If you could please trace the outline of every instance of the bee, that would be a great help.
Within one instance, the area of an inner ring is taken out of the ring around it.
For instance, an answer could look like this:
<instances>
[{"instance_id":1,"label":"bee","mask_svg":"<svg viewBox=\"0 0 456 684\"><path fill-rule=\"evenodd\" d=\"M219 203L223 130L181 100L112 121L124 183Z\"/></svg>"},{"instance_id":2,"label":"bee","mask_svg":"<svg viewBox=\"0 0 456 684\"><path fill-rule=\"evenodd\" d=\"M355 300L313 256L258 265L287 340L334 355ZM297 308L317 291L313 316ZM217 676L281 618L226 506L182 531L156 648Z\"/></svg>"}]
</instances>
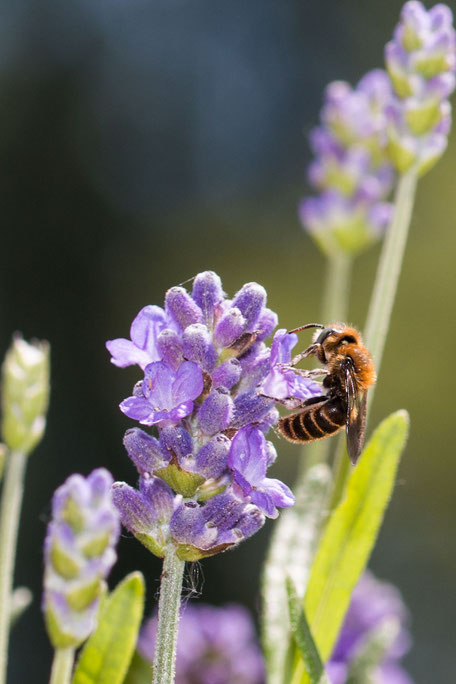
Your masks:
<instances>
[{"instance_id":1,"label":"bee","mask_svg":"<svg viewBox=\"0 0 456 684\"><path fill-rule=\"evenodd\" d=\"M355 328L342 324L336 324L326 327L320 324L307 324L289 332L294 333L312 327L322 329L315 333L313 343L291 361L291 368L304 358L315 355L324 368L309 371L293 368L295 372L306 377L324 375L322 385L326 393L308 400L296 407L298 411L280 419L278 423L278 430L288 441L300 443L322 439L336 433L345 425L348 454L353 465L357 462L363 446L366 419L367 391L375 382L376 378L374 365L369 351L363 344L361 335Z\"/></svg>"}]
</instances>

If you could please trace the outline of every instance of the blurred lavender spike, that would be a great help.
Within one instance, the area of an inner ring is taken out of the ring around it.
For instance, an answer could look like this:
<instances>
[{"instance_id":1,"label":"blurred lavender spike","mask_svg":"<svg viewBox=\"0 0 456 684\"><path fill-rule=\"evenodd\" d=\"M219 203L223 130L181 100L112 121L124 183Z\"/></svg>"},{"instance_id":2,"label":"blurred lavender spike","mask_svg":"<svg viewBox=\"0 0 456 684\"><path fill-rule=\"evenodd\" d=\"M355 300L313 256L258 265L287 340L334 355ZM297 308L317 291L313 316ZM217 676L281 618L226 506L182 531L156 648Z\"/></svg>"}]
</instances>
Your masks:
<instances>
[{"instance_id":1,"label":"blurred lavender spike","mask_svg":"<svg viewBox=\"0 0 456 684\"><path fill-rule=\"evenodd\" d=\"M43 609L49 637L55 649L79 646L94 630L101 595L104 589L104 581L116 559L115 547L119 534L120 525L117 512L111 501L112 476L107 470L100 468L95 470L86 478L78 474L72 475L55 492L52 505L52 519L48 527L44 548L45 563Z\"/></svg>"}]
</instances>

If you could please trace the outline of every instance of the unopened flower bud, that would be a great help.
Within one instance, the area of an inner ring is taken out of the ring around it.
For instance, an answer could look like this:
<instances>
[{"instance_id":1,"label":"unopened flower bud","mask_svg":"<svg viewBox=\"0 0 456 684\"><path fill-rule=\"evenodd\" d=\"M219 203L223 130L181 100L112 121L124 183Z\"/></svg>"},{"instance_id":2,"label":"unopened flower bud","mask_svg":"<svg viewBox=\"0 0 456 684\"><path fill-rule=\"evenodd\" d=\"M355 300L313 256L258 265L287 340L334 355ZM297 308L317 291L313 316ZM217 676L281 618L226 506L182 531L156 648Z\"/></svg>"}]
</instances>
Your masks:
<instances>
[{"instance_id":1,"label":"unopened flower bud","mask_svg":"<svg viewBox=\"0 0 456 684\"><path fill-rule=\"evenodd\" d=\"M212 271L207 271L197 275L194 280L192 295L194 301L196 302L203 313L205 323L210 327L212 327L214 319L216 305L223 300L224 295L220 277Z\"/></svg>"},{"instance_id":2,"label":"unopened flower bud","mask_svg":"<svg viewBox=\"0 0 456 684\"><path fill-rule=\"evenodd\" d=\"M16 337L6 355L3 367L3 380L2 397L3 413L2 430L3 438L8 448L29 453L41 439L45 429L49 392L49 346L47 342L38 342L28 343L20 337Z\"/></svg>"},{"instance_id":3,"label":"unopened flower bud","mask_svg":"<svg viewBox=\"0 0 456 684\"><path fill-rule=\"evenodd\" d=\"M165 299L165 309L179 325L183 331L188 326L195 323L202 323L203 316L201 310L184 288L176 286L167 291Z\"/></svg>"}]
</instances>

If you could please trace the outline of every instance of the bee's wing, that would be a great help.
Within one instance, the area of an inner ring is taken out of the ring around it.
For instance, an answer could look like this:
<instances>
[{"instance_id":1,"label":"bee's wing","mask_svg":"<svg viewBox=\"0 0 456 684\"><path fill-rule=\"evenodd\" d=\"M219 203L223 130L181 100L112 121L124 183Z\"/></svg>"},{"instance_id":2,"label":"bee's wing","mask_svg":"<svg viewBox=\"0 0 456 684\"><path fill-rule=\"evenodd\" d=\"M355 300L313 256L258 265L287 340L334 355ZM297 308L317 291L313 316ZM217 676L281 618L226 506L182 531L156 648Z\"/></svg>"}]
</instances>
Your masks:
<instances>
[{"instance_id":1,"label":"bee's wing","mask_svg":"<svg viewBox=\"0 0 456 684\"><path fill-rule=\"evenodd\" d=\"M348 356L345 365L345 378L347 413L346 420L346 433L348 454L352 463L356 464L362 449L364 438L366 418L367 397L366 393L360 395L357 389L354 373L355 373L352 359Z\"/></svg>"}]
</instances>

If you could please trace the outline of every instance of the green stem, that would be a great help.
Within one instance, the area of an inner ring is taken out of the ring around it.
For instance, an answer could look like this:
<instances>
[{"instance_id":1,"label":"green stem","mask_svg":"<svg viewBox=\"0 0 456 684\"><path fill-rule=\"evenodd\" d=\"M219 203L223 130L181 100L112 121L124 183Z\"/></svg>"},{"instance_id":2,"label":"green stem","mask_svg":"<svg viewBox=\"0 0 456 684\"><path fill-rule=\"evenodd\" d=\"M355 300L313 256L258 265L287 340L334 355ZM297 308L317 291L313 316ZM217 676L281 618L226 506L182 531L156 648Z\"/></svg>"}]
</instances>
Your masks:
<instances>
[{"instance_id":1,"label":"green stem","mask_svg":"<svg viewBox=\"0 0 456 684\"><path fill-rule=\"evenodd\" d=\"M393 219L385 238L370 304L365 329L365 342L371 353L375 363L378 374L398 285L413 207L418 177L416 169L413 168L400 177L396 191L394 212Z\"/></svg>"},{"instance_id":2,"label":"green stem","mask_svg":"<svg viewBox=\"0 0 456 684\"><path fill-rule=\"evenodd\" d=\"M50 680L49 684L68 684L70 683L74 660L75 649L71 647L67 648L55 649L52 667Z\"/></svg>"},{"instance_id":3,"label":"green stem","mask_svg":"<svg viewBox=\"0 0 456 684\"><path fill-rule=\"evenodd\" d=\"M23 452L13 451L8 455L2 499L0 518L0 660L0 684L5 684L7 667L10 618L14 568L19 521L23 495L25 469L27 457Z\"/></svg>"},{"instance_id":4,"label":"green stem","mask_svg":"<svg viewBox=\"0 0 456 684\"><path fill-rule=\"evenodd\" d=\"M396 191L394 213L392 222L386 235L378 267L365 328L365 342L373 357L378 376L398 285L412 213L418 177L415 169L412 169L400 177ZM344 442L337 451L334 467L334 484L330 504L330 510L334 509L342 499L350 470ZM370 406L374 392L371 388L368 398Z\"/></svg>"},{"instance_id":5,"label":"green stem","mask_svg":"<svg viewBox=\"0 0 456 684\"><path fill-rule=\"evenodd\" d=\"M161 581L158 615L158 623L153 670L153 684L173 684L175 675L175 664L180 604L183 574L185 562L180 560L176 555L174 546L169 545L164 560Z\"/></svg>"},{"instance_id":6,"label":"green stem","mask_svg":"<svg viewBox=\"0 0 456 684\"><path fill-rule=\"evenodd\" d=\"M325 325L340 321L345 321L348 311L349 296L353 259L352 255L345 253L338 253L328 258L327 263L327 275L325 281L325 287L322 310L322 318L321 322Z\"/></svg>"}]
</instances>

